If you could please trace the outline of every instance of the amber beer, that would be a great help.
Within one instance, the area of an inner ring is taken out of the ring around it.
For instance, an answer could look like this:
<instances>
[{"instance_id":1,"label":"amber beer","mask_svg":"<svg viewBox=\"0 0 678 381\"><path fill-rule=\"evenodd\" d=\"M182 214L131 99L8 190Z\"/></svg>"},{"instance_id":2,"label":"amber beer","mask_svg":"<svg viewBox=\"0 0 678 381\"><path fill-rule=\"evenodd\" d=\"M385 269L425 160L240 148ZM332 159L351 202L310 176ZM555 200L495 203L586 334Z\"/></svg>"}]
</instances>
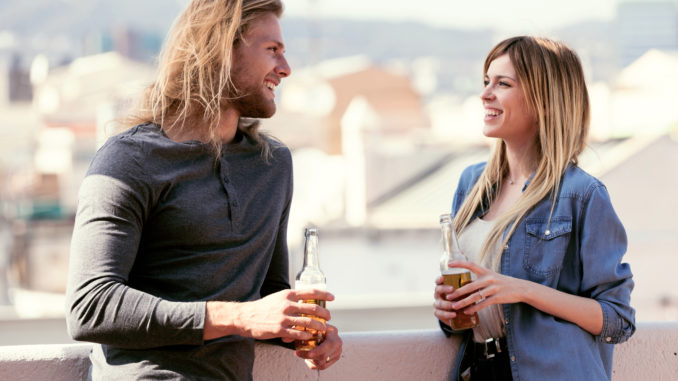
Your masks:
<instances>
[{"instance_id":1,"label":"amber beer","mask_svg":"<svg viewBox=\"0 0 678 381\"><path fill-rule=\"evenodd\" d=\"M326 279L319 266L318 251L318 233L316 228L308 228L305 230L304 263L302 269L296 277L295 284L295 289L326 289ZM301 327L297 327L297 329L311 332L314 336L308 340L295 340L295 346L296 350L303 351L309 351L321 344L325 337L325 333L317 330ZM307 304L316 304L324 308L326 304L325 300L312 299L310 300L302 300L301 302ZM303 317L310 317L325 324L325 320L319 317L306 314L302 314Z\"/></svg>"},{"instance_id":2,"label":"amber beer","mask_svg":"<svg viewBox=\"0 0 678 381\"><path fill-rule=\"evenodd\" d=\"M324 332L308 328L300 328L300 330L308 331L314 336L308 340L295 340L295 349L301 351L309 351L313 349L319 345L324 341ZM302 303L309 304L316 304L324 308L325 308L326 304L325 300L319 300L303 300ZM302 314L303 317L310 317L325 324L325 319L319 317L306 314Z\"/></svg>"},{"instance_id":3,"label":"amber beer","mask_svg":"<svg viewBox=\"0 0 678 381\"><path fill-rule=\"evenodd\" d=\"M443 273L443 284L453 286L455 290L471 282L472 281L471 272L465 269L459 268L451 268ZM450 321L450 325L453 330L458 331L474 328L479 324L479 318L477 313L470 315L465 314L462 310L455 310L457 316ZM455 302L462 299L467 296L463 296L451 301Z\"/></svg>"},{"instance_id":4,"label":"amber beer","mask_svg":"<svg viewBox=\"0 0 678 381\"><path fill-rule=\"evenodd\" d=\"M440 222L442 231L443 245L443 253L440 259L440 268L444 284L453 286L455 290L471 282L472 280L472 273L468 270L464 268L449 268L449 262L454 260L461 261L467 261L466 256L462 253L453 224L452 216L448 213L440 215ZM450 321L450 325L453 330L458 331L474 328L479 325L479 318L477 313L470 315L465 314L462 310L455 310L456 317ZM455 302L463 298L463 297L452 300Z\"/></svg>"}]
</instances>

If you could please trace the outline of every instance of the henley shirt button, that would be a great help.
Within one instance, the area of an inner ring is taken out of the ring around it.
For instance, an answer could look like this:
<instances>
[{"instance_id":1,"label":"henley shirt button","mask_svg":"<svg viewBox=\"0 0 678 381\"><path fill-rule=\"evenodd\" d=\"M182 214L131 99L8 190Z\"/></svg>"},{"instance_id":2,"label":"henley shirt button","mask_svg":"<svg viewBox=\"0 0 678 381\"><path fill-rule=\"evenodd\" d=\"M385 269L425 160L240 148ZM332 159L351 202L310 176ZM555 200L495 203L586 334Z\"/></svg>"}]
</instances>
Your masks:
<instances>
[{"instance_id":1,"label":"henley shirt button","mask_svg":"<svg viewBox=\"0 0 678 381\"><path fill-rule=\"evenodd\" d=\"M551 235L549 234L551 233L550 230L546 230L544 233L545 236Z\"/></svg>"},{"instance_id":2,"label":"henley shirt button","mask_svg":"<svg viewBox=\"0 0 678 381\"><path fill-rule=\"evenodd\" d=\"M515 356L511 356L511 361L514 362L515 362Z\"/></svg>"},{"instance_id":3,"label":"henley shirt button","mask_svg":"<svg viewBox=\"0 0 678 381\"><path fill-rule=\"evenodd\" d=\"M509 319L506 319L505 322L506 325L510 324L509 323Z\"/></svg>"},{"instance_id":4,"label":"henley shirt button","mask_svg":"<svg viewBox=\"0 0 678 381\"><path fill-rule=\"evenodd\" d=\"M605 340L607 342L611 342L612 338L610 337L606 337Z\"/></svg>"}]
</instances>

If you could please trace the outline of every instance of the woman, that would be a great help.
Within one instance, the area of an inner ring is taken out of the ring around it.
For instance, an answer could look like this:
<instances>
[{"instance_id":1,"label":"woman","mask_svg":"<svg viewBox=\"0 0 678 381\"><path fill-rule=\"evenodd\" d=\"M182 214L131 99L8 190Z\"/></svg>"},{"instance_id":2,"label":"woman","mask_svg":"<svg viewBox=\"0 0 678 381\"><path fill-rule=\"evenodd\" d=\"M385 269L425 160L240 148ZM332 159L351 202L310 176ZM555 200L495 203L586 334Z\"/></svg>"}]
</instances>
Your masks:
<instances>
[{"instance_id":1,"label":"woman","mask_svg":"<svg viewBox=\"0 0 678 381\"><path fill-rule=\"evenodd\" d=\"M564 44L546 39L523 36L502 41L491 50L484 64L484 88L481 97L485 110L483 134L498 140L488 162L471 166L462 173L453 203L454 226L463 252L471 259L467 262L451 262L449 266L469 269L478 276L475 281L455 290L442 284L442 276L436 280L434 312L445 332L450 335L449 321L457 314L480 313L481 324L465 335L452 379L497 380L610 380L612 370L613 344L626 341L635 331L634 311L629 304L633 281L629 265L621 262L627 246L625 230L614 211L604 184L577 167L577 158L584 148L589 124L589 101L581 64L576 54Z\"/></svg>"}]
</instances>

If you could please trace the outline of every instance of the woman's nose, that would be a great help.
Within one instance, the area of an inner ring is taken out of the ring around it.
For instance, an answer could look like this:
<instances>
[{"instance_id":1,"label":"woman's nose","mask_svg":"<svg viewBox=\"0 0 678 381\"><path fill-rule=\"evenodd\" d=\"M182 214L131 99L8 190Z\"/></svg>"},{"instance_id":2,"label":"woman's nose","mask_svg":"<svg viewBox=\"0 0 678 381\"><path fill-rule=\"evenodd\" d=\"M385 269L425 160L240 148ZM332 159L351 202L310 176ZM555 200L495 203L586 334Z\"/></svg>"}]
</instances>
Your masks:
<instances>
[{"instance_id":1,"label":"woman's nose","mask_svg":"<svg viewBox=\"0 0 678 381\"><path fill-rule=\"evenodd\" d=\"M492 91L492 89L490 85L486 85L488 86L485 86L480 95L480 98L483 100L491 100L494 95Z\"/></svg>"}]
</instances>

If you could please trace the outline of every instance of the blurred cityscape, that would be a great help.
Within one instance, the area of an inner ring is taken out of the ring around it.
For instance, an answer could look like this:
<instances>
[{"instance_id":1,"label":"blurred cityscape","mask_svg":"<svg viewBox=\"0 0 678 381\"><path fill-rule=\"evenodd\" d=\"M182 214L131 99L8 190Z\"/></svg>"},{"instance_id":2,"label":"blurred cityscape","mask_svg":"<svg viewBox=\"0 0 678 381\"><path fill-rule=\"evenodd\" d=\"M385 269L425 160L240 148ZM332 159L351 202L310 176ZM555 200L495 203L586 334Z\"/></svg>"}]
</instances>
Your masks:
<instances>
[{"instance_id":1,"label":"blurred cityscape","mask_svg":"<svg viewBox=\"0 0 678 381\"><path fill-rule=\"evenodd\" d=\"M449 210L459 174L466 165L485 160L491 143L481 135L482 107L479 98L483 61L491 46L508 35L495 30L438 28L418 23L317 19L309 11L309 17L284 17L282 22L292 74L277 91L278 113L263 126L293 149L295 191L289 226L291 278L300 268L302 228L312 225L320 229L321 265L338 300L329 307L346 313L336 324L343 330L435 328L431 305L433 281L438 271L439 242L438 215ZM63 297L78 186L99 144L122 128L116 121L154 76L154 61L169 26L185 2L164 0L77 1L31 0L0 2L0 346L9 342L10 331L22 320L48 319L63 332ZM678 320L678 291L669 286L669 269L678 266L677 175L674 165L678 162L678 7L675 1L620 1L613 21L584 21L549 32L548 37L563 40L578 51L585 67L593 109L590 143L580 165L605 183L629 236L629 250L625 260L631 264L637 282L632 301L639 320ZM372 309L374 318L349 314Z\"/></svg>"}]
</instances>

